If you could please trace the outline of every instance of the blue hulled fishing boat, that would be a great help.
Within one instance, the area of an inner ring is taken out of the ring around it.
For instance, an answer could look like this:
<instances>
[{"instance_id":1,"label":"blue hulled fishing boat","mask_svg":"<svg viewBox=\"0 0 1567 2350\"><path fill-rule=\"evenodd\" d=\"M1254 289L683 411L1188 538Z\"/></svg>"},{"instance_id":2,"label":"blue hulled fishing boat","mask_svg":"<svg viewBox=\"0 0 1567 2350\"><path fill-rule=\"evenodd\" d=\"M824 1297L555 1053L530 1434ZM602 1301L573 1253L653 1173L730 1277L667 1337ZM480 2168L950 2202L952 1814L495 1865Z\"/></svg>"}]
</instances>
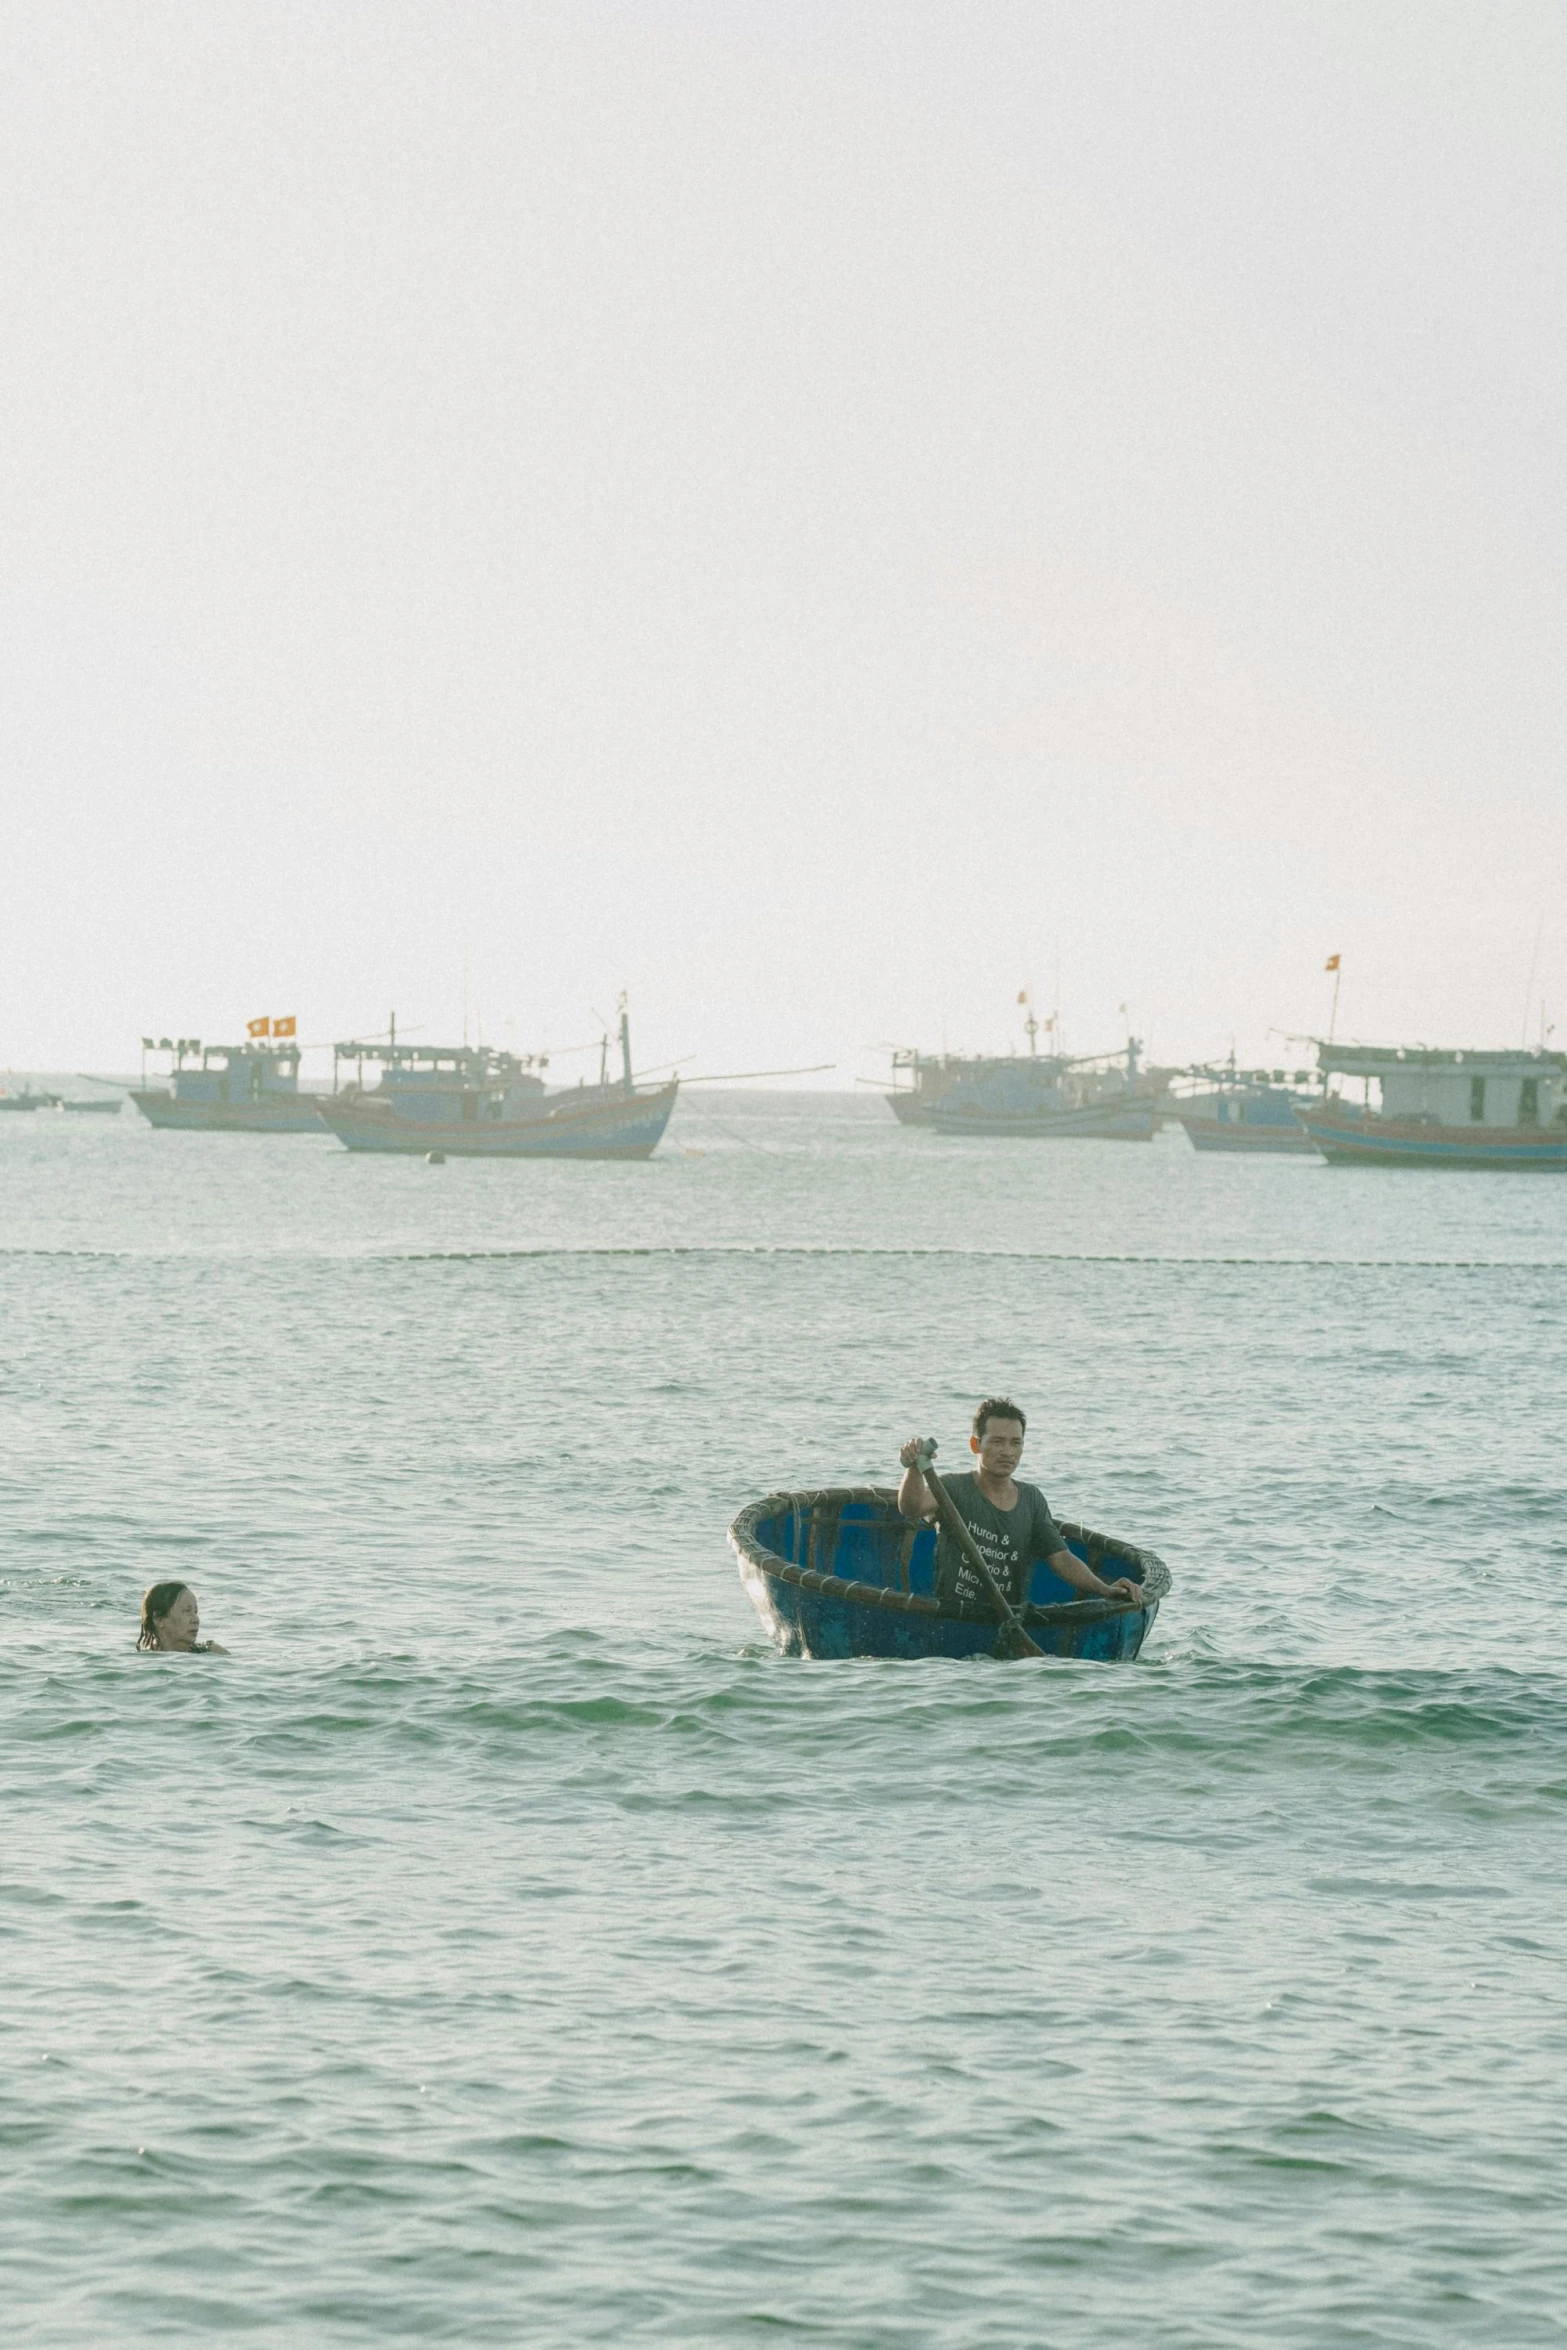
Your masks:
<instances>
[{"instance_id":1,"label":"blue hulled fishing boat","mask_svg":"<svg viewBox=\"0 0 1567 2350\"><path fill-rule=\"evenodd\" d=\"M1196 1150L1207 1152L1314 1156L1316 1147L1301 1125L1297 1112L1318 1106L1322 1093L1312 1088L1309 1071L1237 1070L1232 1057L1228 1065L1197 1067L1182 1073L1192 1088L1171 1095L1167 1113L1184 1128Z\"/></svg>"},{"instance_id":2,"label":"blue hulled fishing boat","mask_svg":"<svg viewBox=\"0 0 1567 2350\"><path fill-rule=\"evenodd\" d=\"M255 1041L234 1045L205 1045L197 1039L143 1039L143 1084L130 1090L130 1099L153 1126L187 1131L268 1133L320 1133L314 1097L301 1092L299 1084L300 1051L296 1043L267 1041L269 1022L261 1019L250 1024ZM158 1050L172 1059L168 1084L148 1086L145 1080L145 1055ZM294 1021L277 1022L275 1034L292 1039Z\"/></svg>"},{"instance_id":3,"label":"blue hulled fishing boat","mask_svg":"<svg viewBox=\"0 0 1567 2350\"><path fill-rule=\"evenodd\" d=\"M728 1531L742 1579L767 1630L783 1654L816 1659L859 1657L968 1657L993 1653L1001 1627L943 1614L935 1598L936 1533L931 1525L914 1526L900 1515L892 1487L839 1487L775 1493L741 1511ZM1171 1584L1167 1568L1154 1553L1062 1520L1069 1549L1099 1572L1125 1576L1142 1587L1141 1602L1083 1599L1041 1562L1036 1564L1022 1622L1039 1648L1054 1656L1110 1661L1135 1658Z\"/></svg>"},{"instance_id":4,"label":"blue hulled fishing boat","mask_svg":"<svg viewBox=\"0 0 1567 2350\"><path fill-rule=\"evenodd\" d=\"M678 1081L640 1086L633 1077L628 1017L622 1002L619 1029L623 1074L612 1081L602 1061L599 1083L550 1089L540 1072L548 1062L480 1046L413 1046L377 1041L347 1041L334 1047L335 1067L354 1062L361 1074L315 1104L320 1118L352 1152L478 1157L648 1158L663 1135L678 1092ZM379 1068L379 1082L367 1087L362 1074L366 1062Z\"/></svg>"}]
</instances>

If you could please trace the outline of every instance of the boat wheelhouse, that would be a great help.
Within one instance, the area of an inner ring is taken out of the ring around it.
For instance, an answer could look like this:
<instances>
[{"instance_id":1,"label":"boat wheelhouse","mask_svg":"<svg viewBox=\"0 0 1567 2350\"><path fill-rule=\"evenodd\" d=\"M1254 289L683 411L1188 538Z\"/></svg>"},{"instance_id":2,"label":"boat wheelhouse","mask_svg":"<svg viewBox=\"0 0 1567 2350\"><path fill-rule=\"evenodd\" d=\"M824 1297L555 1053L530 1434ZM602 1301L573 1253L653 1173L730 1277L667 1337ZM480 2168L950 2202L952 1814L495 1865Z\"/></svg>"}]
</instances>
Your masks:
<instances>
[{"instance_id":1,"label":"boat wheelhouse","mask_svg":"<svg viewBox=\"0 0 1567 2350\"><path fill-rule=\"evenodd\" d=\"M648 1158L658 1145L674 1105L679 1081L639 1086L633 1077L628 1017L622 1004L619 1031L623 1074L611 1080L603 1057L598 1083L550 1089L543 1075L549 1056L522 1056L482 1046L431 1046L352 1040L334 1046L335 1073L352 1062L356 1076L315 1103L317 1115L352 1152L482 1157ZM365 1084L366 1066L378 1072L374 1084Z\"/></svg>"},{"instance_id":2,"label":"boat wheelhouse","mask_svg":"<svg viewBox=\"0 0 1567 2350\"><path fill-rule=\"evenodd\" d=\"M1321 1074L1362 1083L1361 1103L1330 1090L1318 1106L1297 1113L1314 1146L1332 1163L1567 1170L1567 1055L1555 1051L1392 1048L1324 1044L1318 1049Z\"/></svg>"},{"instance_id":3,"label":"boat wheelhouse","mask_svg":"<svg viewBox=\"0 0 1567 2350\"><path fill-rule=\"evenodd\" d=\"M263 1133L320 1133L314 1098L299 1088L300 1053L297 1044L253 1041L229 1045L207 1045L196 1039L143 1040L143 1085L130 1089L130 1098L154 1127L185 1130ZM145 1082L145 1056L154 1051L171 1057L168 1083L150 1086Z\"/></svg>"}]
</instances>

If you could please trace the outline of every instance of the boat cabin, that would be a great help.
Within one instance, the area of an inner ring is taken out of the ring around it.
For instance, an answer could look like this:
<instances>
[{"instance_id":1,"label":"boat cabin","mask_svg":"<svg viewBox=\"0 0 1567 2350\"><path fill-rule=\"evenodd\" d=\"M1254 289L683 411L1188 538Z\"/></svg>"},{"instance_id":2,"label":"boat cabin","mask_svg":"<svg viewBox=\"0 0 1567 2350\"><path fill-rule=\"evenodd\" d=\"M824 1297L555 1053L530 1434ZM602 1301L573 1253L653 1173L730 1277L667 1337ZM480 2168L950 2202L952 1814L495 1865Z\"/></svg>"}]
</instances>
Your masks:
<instances>
[{"instance_id":1,"label":"boat cabin","mask_svg":"<svg viewBox=\"0 0 1567 2350\"><path fill-rule=\"evenodd\" d=\"M1311 1071L1303 1069L1238 1069L1232 1059L1229 1063L1199 1065L1178 1074L1188 1084L1170 1097L1173 1113L1205 1117L1222 1126L1266 1127L1297 1132L1296 1105L1316 1100Z\"/></svg>"},{"instance_id":2,"label":"boat cabin","mask_svg":"<svg viewBox=\"0 0 1567 2350\"><path fill-rule=\"evenodd\" d=\"M1379 1087L1381 1115L1389 1119L1450 1127L1487 1126L1517 1130L1567 1124L1567 1054L1550 1051L1437 1050L1422 1047L1384 1048L1322 1044L1318 1050L1322 1077L1337 1076L1363 1082L1366 1107L1372 1107L1371 1086Z\"/></svg>"},{"instance_id":3,"label":"boat cabin","mask_svg":"<svg viewBox=\"0 0 1567 2350\"><path fill-rule=\"evenodd\" d=\"M538 1099L547 1089L539 1070L547 1066L547 1056L521 1056L487 1047L401 1045L389 1042L352 1040L334 1045L334 1093L344 1063L355 1065L354 1091L372 1093L396 1106L404 1115L420 1123L472 1123L516 1117L518 1102ZM366 1088L365 1068L378 1072L378 1081Z\"/></svg>"},{"instance_id":4,"label":"boat cabin","mask_svg":"<svg viewBox=\"0 0 1567 2350\"><path fill-rule=\"evenodd\" d=\"M212 1046L193 1039L163 1040L157 1046L147 1039L143 1049L169 1053L174 1101L191 1105L238 1105L263 1102L279 1095L298 1096L300 1049L294 1044L251 1043Z\"/></svg>"}]
</instances>

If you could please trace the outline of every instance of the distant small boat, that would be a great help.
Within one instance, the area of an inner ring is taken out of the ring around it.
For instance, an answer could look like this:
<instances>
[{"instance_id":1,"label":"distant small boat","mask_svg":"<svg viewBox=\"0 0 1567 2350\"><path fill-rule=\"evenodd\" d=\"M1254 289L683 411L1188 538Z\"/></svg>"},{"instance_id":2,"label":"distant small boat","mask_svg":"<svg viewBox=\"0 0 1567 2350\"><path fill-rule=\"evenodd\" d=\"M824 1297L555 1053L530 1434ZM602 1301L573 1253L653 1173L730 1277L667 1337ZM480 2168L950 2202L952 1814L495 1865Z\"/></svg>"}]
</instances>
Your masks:
<instances>
[{"instance_id":1,"label":"distant small boat","mask_svg":"<svg viewBox=\"0 0 1567 2350\"><path fill-rule=\"evenodd\" d=\"M122 1107L122 1099L118 1095L113 1097L88 1099L64 1097L59 1104L64 1112L80 1114L118 1114Z\"/></svg>"},{"instance_id":2,"label":"distant small boat","mask_svg":"<svg viewBox=\"0 0 1567 2350\"><path fill-rule=\"evenodd\" d=\"M935 1598L935 1531L929 1524L916 1528L900 1515L892 1487L840 1487L775 1493L741 1511L728 1531L742 1579L762 1622L782 1653L811 1659L986 1656L996 1648L1000 1626L943 1615ZM1134 1659L1170 1587L1169 1571L1155 1553L1062 1520L1069 1549L1104 1576L1126 1576L1143 1588L1141 1602L1083 1599L1041 1563L1035 1566L1023 1622L1036 1644L1052 1656L1108 1661Z\"/></svg>"},{"instance_id":3,"label":"distant small boat","mask_svg":"<svg viewBox=\"0 0 1567 2350\"><path fill-rule=\"evenodd\" d=\"M19 1094L0 1089L0 1112L21 1112L51 1110L73 1113L118 1113L122 1105L121 1096L116 1094L103 1098L73 1098L46 1091L34 1091L28 1083Z\"/></svg>"},{"instance_id":4,"label":"distant small boat","mask_svg":"<svg viewBox=\"0 0 1567 2350\"><path fill-rule=\"evenodd\" d=\"M1488 1051L1322 1045L1318 1052L1322 1072L1362 1079L1367 1100L1355 1105L1334 1094L1298 1116L1310 1143L1332 1164L1567 1171L1567 1055L1552 1051ZM1371 1085L1378 1087L1379 1107L1370 1105Z\"/></svg>"}]
</instances>

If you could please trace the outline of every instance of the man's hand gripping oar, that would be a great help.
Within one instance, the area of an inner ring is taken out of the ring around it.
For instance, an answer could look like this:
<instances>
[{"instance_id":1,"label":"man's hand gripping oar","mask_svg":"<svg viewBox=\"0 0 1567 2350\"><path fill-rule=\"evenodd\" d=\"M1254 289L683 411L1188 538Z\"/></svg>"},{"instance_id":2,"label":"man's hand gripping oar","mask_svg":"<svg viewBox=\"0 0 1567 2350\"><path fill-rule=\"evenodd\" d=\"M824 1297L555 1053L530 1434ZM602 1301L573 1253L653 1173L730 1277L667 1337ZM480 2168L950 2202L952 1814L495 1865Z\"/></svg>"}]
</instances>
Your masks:
<instances>
[{"instance_id":1,"label":"man's hand gripping oar","mask_svg":"<svg viewBox=\"0 0 1567 2350\"><path fill-rule=\"evenodd\" d=\"M996 1647L1009 1646L1012 1653L1019 1656L1042 1657L1046 1652L1033 1641L1003 1591L969 1529L949 1497L932 1464L936 1446L935 1439L922 1440L914 1462L936 1502L940 1520L977 1571L1001 1617L1002 1633Z\"/></svg>"}]
</instances>

